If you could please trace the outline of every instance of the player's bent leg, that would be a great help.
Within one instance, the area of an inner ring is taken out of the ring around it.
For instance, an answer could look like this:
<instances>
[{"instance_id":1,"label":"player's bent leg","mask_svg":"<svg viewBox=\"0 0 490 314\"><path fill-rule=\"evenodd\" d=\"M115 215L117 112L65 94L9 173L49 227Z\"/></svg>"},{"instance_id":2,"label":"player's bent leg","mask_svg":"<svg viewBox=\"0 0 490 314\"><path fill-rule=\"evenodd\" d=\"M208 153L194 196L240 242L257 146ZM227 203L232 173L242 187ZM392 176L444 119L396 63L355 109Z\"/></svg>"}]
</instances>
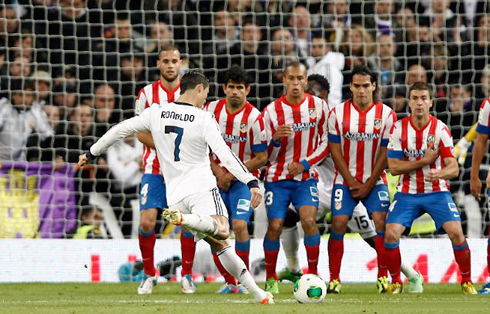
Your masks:
<instances>
[{"instance_id":1,"label":"player's bent leg","mask_svg":"<svg viewBox=\"0 0 490 314\"><path fill-rule=\"evenodd\" d=\"M195 255L196 243L194 239L194 234L185 227L181 226L181 235L180 239L181 245L182 267L181 274L182 279L181 282L182 288L182 292L186 294L194 294L197 290L197 286L192 278L192 271L194 259Z\"/></svg>"},{"instance_id":2,"label":"player's bent leg","mask_svg":"<svg viewBox=\"0 0 490 314\"><path fill-rule=\"evenodd\" d=\"M243 262L231 247L226 240L218 240L211 237L206 237L204 240L209 243L216 253L223 267L239 281L254 297L256 301L262 304L274 304L274 299L271 293L266 292L259 288Z\"/></svg>"},{"instance_id":3,"label":"player's bent leg","mask_svg":"<svg viewBox=\"0 0 490 314\"><path fill-rule=\"evenodd\" d=\"M387 293L397 294L403 292L403 285L400 274L401 270L401 257L399 248L399 244L400 238L406 228L405 226L399 224L393 223L388 223L386 226L385 235L385 239L384 243L388 268L390 272L392 279L392 283L388 286Z\"/></svg>"},{"instance_id":4,"label":"player's bent leg","mask_svg":"<svg viewBox=\"0 0 490 314\"><path fill-rule=\"evenodd\" d=\"M442 226L448 235L452 243L455 257L457 263L460 269L461 273L462 290L464 294L478 294L472 283L471 278L471 253L467 242L462 230L461 223L458 221L447 221Z\"/></svg>"},{"instance_id":5,"label":"player's bent leg","mask_svg":"<svg viewBox=\"0 0 490 314\"><path fill-rule=\"evenodd\" d=\"M250 236L248 230L248 223L246 220L234 219L232 221L233 229L235 236L235 249L237 254L244 262L248 270L249 268L250 243Z\"/></svg>"}]
</instances>

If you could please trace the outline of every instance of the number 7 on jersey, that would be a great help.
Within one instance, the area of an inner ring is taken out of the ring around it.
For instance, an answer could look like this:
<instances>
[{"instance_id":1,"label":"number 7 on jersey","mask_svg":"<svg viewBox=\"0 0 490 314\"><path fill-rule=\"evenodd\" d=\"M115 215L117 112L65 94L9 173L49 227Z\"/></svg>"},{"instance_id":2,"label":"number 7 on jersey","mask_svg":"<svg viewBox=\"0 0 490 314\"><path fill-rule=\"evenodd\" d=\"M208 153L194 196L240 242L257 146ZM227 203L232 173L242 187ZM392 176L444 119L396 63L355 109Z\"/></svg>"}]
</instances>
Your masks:
<instances>
[{"instance_id":1,"label":"number 7 on jersey","mask_svg":"<svg viewBox=\"0 0 490 314\"><path fill-rule=\"evenodd\" d=\"M174 126L165 126L165 134L175 133L177 135L175 139L174 157L174 161L180 161L180 146L184 131L184 129L180 127Z\"/></svg>"}]
</instances>

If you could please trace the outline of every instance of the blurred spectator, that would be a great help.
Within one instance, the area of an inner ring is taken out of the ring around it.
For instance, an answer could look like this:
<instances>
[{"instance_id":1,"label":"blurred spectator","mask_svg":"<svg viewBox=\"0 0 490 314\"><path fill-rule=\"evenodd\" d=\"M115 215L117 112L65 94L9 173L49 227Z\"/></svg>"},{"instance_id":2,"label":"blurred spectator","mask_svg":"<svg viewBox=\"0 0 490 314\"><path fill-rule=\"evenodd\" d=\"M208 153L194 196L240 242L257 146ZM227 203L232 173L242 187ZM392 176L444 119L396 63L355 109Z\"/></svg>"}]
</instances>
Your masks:
<instances>
[{"instance_id":1,"label":"blurred spectator","mask_svg":"<svg viewBox=\"0 0 490 314\"><path fill-rule=\"evenodd\" d=\"M100 84L95 90L94 104L95 114L94 120L95 126L95 133L96 137L100 137L106 133L112 125L116 124L122 120L121 112L115 110L115 106L116 102L115 93L113 88L107 84Z\"/></svg>"},{"instance_id":2,"label":"blurred spectator","mask_svg":"<svg viewBox=\"0 0 490 314\"><path fill-rule=\"evenodd\" d=\"M460 22L459 17L457 17L449 7L450 3L450 0L432 0L430 3L430 7L426 10L425 14L428 21L427 22L431 29L432 33L432 40L435 42L445 42L449 44L453 44L460 45L462 41L460 31Z\"/></svg>"},{"instance_id":3,"label":"blurred spectator","mask_svg":"<svg viewBox=\"0 0 490 314\"><path fill-rule=\"evenodd\" d=\"M208 42L207 52L217 54L221 53L228 52L231 47L238 42L239 38L239 33L236 27L235 21L231 15L227 10L223 9L215 13L213 25L214 31L211 43L211 46Z\"/></svg>"},{"instance_id":4,"label":"blurred spectator","mask_svg":"<svg viewBox=\"0 0 490 314\"><path fill-rule=\"evenodd\" d=\"M396 46L393 40L393 35L389 34L385 34L378 37L377 44L377 52L369 57L368 60L369 67L378 75L378 89L380 92L381 99L386 99L389 95L393 95L393 90L395 86L403 82L403 69L400 63L395 56Z\"/></svg>"},{"instance_id":5,"label":"blurred spectator","mask_svg":"<svg viewBox=\"0 0 490 314\"><path fill-rule=\"evenodd\" d=\"M159 69L157 67L157 62L159 57L159 53L161 48L166 46L173 45L173 33L169 26L163 22L154 21L150 23L150 34L145 51L148 57L146 66L149 67L150 77L150 81L158 80L159 73Z\"/></svg>"},{"instance_id":6,"label":"blurred spectator","mask_svg":"<svg viewBox=\"0 0 490 314\"><path fill-rule=\"evenodd\" d=\"M72 109L78 104L78 96L76 92L76 87L68 83L60 84L55 86L53 90L53 105L57 106L60 108L62 120L67 120L71 114Z\"/></svg>"},{"instance_id":7,"label":"blurred spectator","mask_svg":"<svg viewBox=\"0 0 490 314\"><path fill-rule=\"evenodd\" d=\"M103 224L104 218L103 213L100 209L95 206L90 205L85 207L82 211L80 216L81 224L78 228L73 236L73 239L103 239L108 237L105 231L105 228L101 228Z\"/></svg>"},{"instance_id":8,"label":"blurred spectator","mask_svg":"<svg viewBox=\"0 0 490 314\"><path fill-rule=\"evenodd\" d=\"M237 25L242 26L247 17L252 15L256 17L256 22L260 25L265 25L265 15L261 14L264 10L262 4L260 0L227 0L227 9L230 13L235 21Z\"/></svg>"},{"instance_id":9,"label":"blurred spectator","mask_svg":"<svg viewBox=\"0 0 490 314\"><path fill-rule=\"evenodd\" d=\"M481 104L485 98L490 97L490 64L487 64L483 70L481 75L479 84L477 84L475 96L475 97L480 105Z\"/></svg>"},{"instance_id":10,"label":"blurred spectator","mask_svg":"<svg viewBox=\"0 0 490 314\"><path fill-rule=\"evenodd\" d=\"M283 94L282 77L284 68L287 63L300 60L296 52L292 34L288 30L284 29L278 29L272 34L271 53L271 69L273 88L273 98L278 98Z\"/></svg>"},{"instance_id":11,"label":"blurred spectator","mask_svg":"<svg viewBox=\"0 0 490 314\"><path fill-rule=\"evenodd\" d=\"M121 106L122 111L125 118L134 117L134 104L138 93L147 83L147 68L144 64L144 56L141 54L125 54L121 56L120 82L117 94L122 95Z\"/></svg>"},{"instance_id":12,"label":"blurred spectator","mask_svg":"<svg viewBox=\"0 0 490 314\"><path fill-rule=\"evenodd\" d=\"M130 201L138 199L138 189L142 175L142 154L143 148L141 143L132 136L117 143L109 148L107 152L107 163L112 176L116 179L112 181L111 194L111 204L115 212L116 216L121 224L122 233L127 237L131 237L133 215Z\"/></svg>"},{"instance_id":13,"label":"blurred spectator","mask_svg":"<svg viewBox=\"0 0 490 314\"><path fill-rule=\"evenodd\" d=\"M53 136L45 137L41 137L39 133L35 133L31 135L27 141L27 161L32 161L53 162L57 156L56 151L56 143L59 135L63 132L63 127L61 126L65 123L60 123L60 108L56 106L50 105L46 105L42 108L47 117L48 122L54 132Z\"/></svg>"},{"instance_id":14,"label":"blurred spectator","mask_svg":"<svg viewBox=\"0 0 490 314\"><path fill-rule=\"evenodd\" d=\"M269 61L267 45L261 42L262 34L260 27L251 20L244 20L241 35L241 42L234 45L230 51L232 58L231 64L236 64L244 68L248 73L251 91L246 98L260 109L267 105L271 99L269 82ZM220 72L219 82L223 83L223 75L226 71Z\"/></svg>"},{"instance_id":15,"label":"blurred spectator","mask_svg":"<svg viewBox=\"0 0 490 314\"><path fill-rule=\"evenodd\" d=\"M467 30L472 31L474 26L479 25L480 18L482 13L488 12L490 10L490 6L487 0L461 0L457 1L451 1L450 7L453 12L462 17L462 23Z\"/></svg>"},{"instance_id":16,"label":"blurred spectator","mask_svg":"<svg viewBox=\"0 0 490 314\"><path fill-rule=\"evenodd\" d=\"M334 42L334 50L340 50L341 44L345 41L344 36L345 30L351 27L352 23L351 17L349 13L349 4L347 0L332 0L331 10L332 10L330 15L326 17L326 28L332 30L329 37L329 42Z\"/></svg>"},{"instance_id":17,"label":"blurred spectator","mask_svg":"<svg viewBox=\"0 0 490 314\"><path fill-rule=\"evenodd\" d=\"M296 47L300 56L305 58L311 55L311 40L312 36L311 25L312 23L310 13L304 6L296 6L293 10L289 18L288 24L291 28Z\"/></svg>"},{"instance_id":18,"label":"blurred spectator","mask_svg":"<svg viewBox=\"0 0 490 314\"><path fill-rule=\"evenodd\" d=\"M33 73L31 78L35 81L35 86L36 96L35 103L43 106L47 104L51 104L50 96L51 92L51 88L52 78L47 72L43 71L37 71Z\"/></svg>"},{"instance_id":19,"label":"blurred spectator","mask_svg":"<svg viewBox=\"0 0 490 314\"><path fill-rule=\"evenodd\" d=\"M404 7L399 10L396 15L395 23L394 28L395 38L395 42L400 43L404 43L409 41L408 34L410 32L416 31L417 25L413 11L408 7ZM398 50L398 54L405 54L405 49L404 45L399 45Z\"/></svg>"},{"instance_id":20,"label":"blurred spectator","mask_svg":"<svg viewBox=\"0 0 490 314\"><path fill-rule=\"evenodd\" d=\"M265 25L270 27L271 31L274 32L278 28L285 26L284 16L285 16L291 12L293 8L295 2L291 1L275 0L267 0L263 1L266 14L266 18ZM270 36L267 37L270 38Z\"/></svg>"},{"instance_id":21,"label":"blurred spectator","mask_svg":"<svg viewBox=\"0 0 490 314\"><path fill-rule=\"evenodd\" d=\"M57 144L60 149L60 154L65 162L77 163L79 155L88 150L96 141L95 132L95 127L93 123L93 110L89 105L81 104L76 106L69 116L69 122L67 136L62 137Z\"/></svg>"},{"instance_id":22,"label":"blurred spectator","mask_svg":"<svg viewBox=\"0 0 490 314\"><path fill-rule=\"evenodd\" d=\"M448 84L457 80L453 79L450 79L449 69L450 67L450 60L449 60L447 48L445 44L437 44L433 46L431 56L431 63L428 67L431 71L431 84L434 88L435 93L434 96L435 99L440 98L440 99L448 97Z\"/></svg>"},{"instance_id":23,"label":"blurred spectator","mask_svg":"<svg viewBox=\"0 0 490 314\"><path fill-rule=\"evenodd\" d=\"M332 51L325 38L321 36L315 36L312 40L312 56L308 60L308 75L317 74L321 75L327 79L330 85L330 91L328 97L328 102L331 107L341 103L342 99L342 94L343 76L342 71L344 68L345 59L343 54Z\"/></svg>"},{"instance_id":24,"label":"blurred spectator","mask_svg":"<svg viewBox=\"0 0 490 314\"><path fill-rule=\"evenodd\" d=\"M479 22L479 26L477 32L477 38L475 38L474 47L473 51L469 51L470 55L472 52L474 55L474 62L470 65L469 69L476 69L477 73L482 70L485 65L489 64L490 54L490 14L485 14L487 15L482 16Z\"/></svg>"},{"instance_id":25,"label":"blurred spectator","mask_svg":"<svg viewBox=\"0 0 490 314\"><path fill-rule=\"evenodd\" d=\"M372 18L367 18L364 26L371 31L371 35L376 38L382 35L394 35L394 31L392 23L392 15L394 11L394 7L393 0L376 0L374 4L374 14Z\"/></svg>"},{"instance_id":26,"label":"blurred spectator","mask_svg":"<svg viewBox=\"0 0 490 314\"><path fill-rule=\"evenodd\" d=\"M17 56L19 57L15 57L14 62L10 64L9 73L11 77L22 77L26 78L30 76L32 72L31 64L29 59L27 57L21 56Z\"/></svg>"},{"instance_id":27,"label":"blurred spectator","mask_svg":"<svg viewBox=\"0 0 490 314\"><path fill-rule=\"evenodd\" d=\"M427 71L426 70L424 66L420 65L413 65L409 67L408 72L406 78L406 83L407 87L408 87L412 86L415 82L421 81L420 82L428 83Z\"/></svg>"},{"instance_id":28,"label":"blurred spectator","mask_svg":"<svg viewBox=\"0 0 490 314\"><path fill-rule=\"evenodd\" d=\"M18 80L12 82L12 92L11 103L6 98L0 99L0 161L26 161L26 144L29 137L32 133L36 131L42 140L54 134L53 130L47 120L46 114L42 110L41 106L32 106L34 99L34 85L32 81L26 80Z\"/></svg>"},{"instance_id":29,"label":"blurred spectator","mask_svg":"<svg viewBox=\"0 0 490 314\"><path fill-rule=\"evenodd\" d=\"M412 65L421 63L422 62L426 62L426 59L430 57L431 53L432 43L433 45L432 38L431 29L426 26L420 26L415 28L410 29L408 33L408 42L404 46L406 47L400 47L403 49L398 49L398 56L402 58L405 61L401 63L405 69L406 68Z\"/></svg>"},{"instance_id":30,"label":"blurred spectator","mask_svg":"<svg viewBox=\"0 0 490 314\"><path fill-rule=\"evenodd\" d=\"M3 1L0 7L0 46L7 46L8 40L9 35L14 35L19 32L20 26L20 21L17 15L14 5L5 5Z\"/></svg>"}]
</instances>

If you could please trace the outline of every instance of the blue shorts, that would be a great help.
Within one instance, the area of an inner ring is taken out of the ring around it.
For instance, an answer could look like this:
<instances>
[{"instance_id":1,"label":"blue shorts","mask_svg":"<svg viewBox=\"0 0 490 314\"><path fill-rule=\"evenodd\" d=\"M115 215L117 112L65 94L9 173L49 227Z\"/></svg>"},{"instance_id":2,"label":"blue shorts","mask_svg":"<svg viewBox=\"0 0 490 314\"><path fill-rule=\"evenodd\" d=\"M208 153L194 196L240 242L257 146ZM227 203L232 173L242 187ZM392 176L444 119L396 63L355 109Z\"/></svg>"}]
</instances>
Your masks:
<instances>
[{"instance_id":1,"label":"blue shorts","mask_svg":"<svg viewBox=\"0 0 490 314\"><path fill-rule=\"evenodd\" d=\"M297 210L304 206L313 206L317 209L319 202L317 185L318 180L314 179L310 179L306 181L284 180L273 182L265 182L265 204L266 206L268 219L285 219L289 206L292 203Z\"/></svg>"},{"instance_id":2,"label":"blue shorts","mask_svg":"<svg viewBox=\"0 0 490 314\"><path fill-rule=\"evenodd\" d=\"M162 209L167 207L166 193L166 188L163 177L157 174L144 174L141 181L140 194L140 210L144 210L154 208L158 209Z\"/></svg>"},{"instance_id":3,"label":"blue shorts","mask_svg":"<svg viewBox=\"0 0 490 314\"><path fill-rule=\"evenodd\" d=\"M332 191L331 206L333 216L340 215L345 215L351 217L354 211L354 209L360 201L365 207L370 215L374 212L389 212L390 200L388 186L383 184L376 185L364 199L358 200L352 197L348 186L339 184L335 184Z\"/></svg>"},{"instance_id":4,"label":"blue shorts","mask_svg":"<svg viewBox=\"0 0 490 314\"><path fill-rule=\"evenodd\" d=\"M233 182L227 192L220 191L223 200L228 211L229 216L231 222L233 219L242 220L249 222L253 212L250 201L251 195L250 191L247 185L246 185L241 182Z\"/></svg>"},{"instance_id":5,"label":"blue shorts","mask_svg":"<svg viewBox=\"0 0 490 314\"><path fill-rule=\"evenodd\" d=\"M423 214L428 213L435 222L438 233L444 233L442 227L445 222L452 221L461 221L459 212L450 193L448 192L438 192L419 194L398 193L396 193L387 218L386 223L393 223L402 225L409 229L405 232L408 232L414 220Z\"/></svg>"}]
</instances>

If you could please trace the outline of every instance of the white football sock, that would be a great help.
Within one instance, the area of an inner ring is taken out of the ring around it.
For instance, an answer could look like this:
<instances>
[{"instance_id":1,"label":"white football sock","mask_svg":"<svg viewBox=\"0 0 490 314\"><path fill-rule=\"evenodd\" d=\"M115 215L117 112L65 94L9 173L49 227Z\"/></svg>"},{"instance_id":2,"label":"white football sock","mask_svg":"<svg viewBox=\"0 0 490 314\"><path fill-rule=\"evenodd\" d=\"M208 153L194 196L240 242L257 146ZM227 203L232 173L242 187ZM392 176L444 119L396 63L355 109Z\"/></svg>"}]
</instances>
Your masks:
<instances>
[{"instance_id":1,"label":"white football sock","mask_svg":"<svg viewBox=\"0 0 490 314\"><path fill-rule=\"evenodd\" d=\"M402 257L401 266L401 271L408 279L418 277L419 275L419 273L409 264L403 261L405 260Z\"/></svg>"},{"instance_id":2,"label":"white football sock","mask_svg":"<svg viewBox=\"0 0 490 314\"><path fill-rule=\"evenodd\" d=\"M300 241L300 238L297 226L290 228L284 228L281 235L281 244L286 256L287 262L287 266L288 270L294 273L298 273L300 270L298 254L298 250Z\"/></svg>"},{"instance_id":3,"label":"white football sock","mask_svg":"<svg viewBox=\"0 0 490 314\"><path fill-rule=\"evenodd\" d=\"M213 236L218 233L218 223L215 219L210 216L206 215L192 214L182 214L183 220L182 224L189 229Z\"/></svg>"},{"instance_id":4,"label":"white football sock","mask_svg":"<svg viewBox=\"0 0 490 314\"><path fill-rule=\"evenodd\" d=\"M221 250L216 253L221 263L225 269L227 271L239 281L248 291L252 293L256 301L260 302L266 298L266 293L261 289L257 286L252 276L247 269L242 259L236 254L235 250L229 246Z\"/></svg>"}]
</instances>

